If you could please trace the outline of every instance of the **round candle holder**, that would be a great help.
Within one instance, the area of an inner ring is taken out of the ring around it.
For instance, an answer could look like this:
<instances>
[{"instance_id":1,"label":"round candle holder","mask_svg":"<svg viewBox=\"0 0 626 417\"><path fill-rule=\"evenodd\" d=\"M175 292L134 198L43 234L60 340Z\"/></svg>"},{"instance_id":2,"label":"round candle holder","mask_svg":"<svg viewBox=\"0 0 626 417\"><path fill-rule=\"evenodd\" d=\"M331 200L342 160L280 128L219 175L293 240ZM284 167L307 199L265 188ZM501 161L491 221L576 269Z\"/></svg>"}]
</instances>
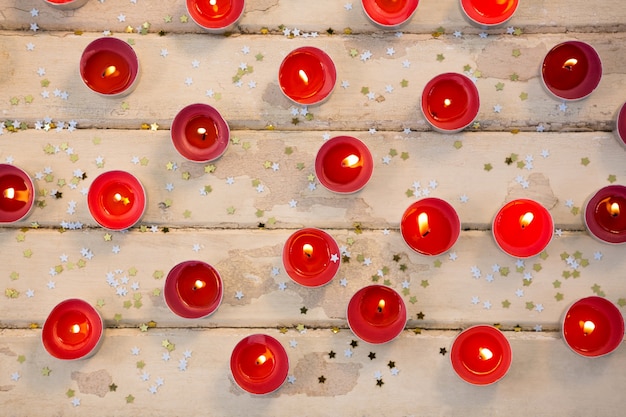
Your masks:
<instances>
[{"instance_id":1,"label":"round candle holder","mask_svg":"<svg viewBox=\"0 0 626 417\"><path fill-rule=\"evenodd\" d=\"M197 25L211 33L223 33L234 28L236 24L243 14L245 4L244 0L186 0L186 6L188 14Z\"/></svg>"},{"instance_id":2,"label":"round candle holder","mask_svg":"<svg viewBox=\"0 0 626 417\"><path fill-rule=\"evenodd\" d=\"M337 136L326 141L320 148L317 154L315 162L315 170L316 176L324 187L331 191L338 193L353 193L362 189L367 183L372 176L374 162L371 154L367 146L361 141L356 138L349 136Z\"/></svg>"},{"instance_id":3,"label":"round candle holder","mask_svg":"<svg viewBox=\"0 0 626 417\"><path fill-rule=\"evenodd\" d=\"M519 0L460 0L461 9L469 21L478 26L483 28L488 27L495 27L503 24L511 18L515 12L518 6Z\"/></svg>"},{"instance_id":4,"label":"round candle holder","mask_svg":"<svg viewBox=\"0 0 626 417\"><path fill-rule=\"evenodd\" d=\"M282 258L285 271L294 282L306 287L320 287L330 282L336 274L340 265L340 254L337 242L327 233L317 228L304 228L293 233L286 242L283 248Z\"/></svg>"},{"instance_id":5,"label":"round candle holder","mask_svg":"<svg viewBox=\"0 0 626 417\"><path fill-rule=\"evenodd\" d=\"M82 299L68 299L55 306L47 318L42 329L42 342L45 349L50 355L58 359L67 360L83 359L92 356L98 349L101 342L104 328L102 318L95 308Z\"/></svg>"},{"instance_id":6,"label":"round candle holder","mask_svg":"<svg viewBox=\"0 0 626 417\"><path fill-rule=\"evenodd\" d=\"M607 355L617 349L622 342L625 330L623 316L617 307L611 302L602 297L592 296L575 301L565 313L562 323L562 331L563 339L568 347L579 355L587 357L597 357Z\"/></svg>"},{"instance_id":7,"label":"round candle holder","mask_svg":"<svg viewBox=\"0 0 626 417\"><path fill-rule=\"evenodd\" d=\"M307 46L296 49L290 52L283 60L279 68L278 77L278 81L281 89L285 96L297 104L304 105L312 105L319 104L326 100L334 89L336 82L336 69L333 61L330 56L320 49L314 47Z\"/></svg>"},{"instance_id":8,"label":"round candle holder","mask_svg":"<svg viewBox=\"0 0 626 417\"><path fill-rule=\"evenodd\" d=\"M195 319L209 316L217 310L221 303L223 296L223 283L218 271L210 265L201 261L191 260L182 262L173 267L168 274L164 286L164 298L167 305L174 314L184 318Z\"/></svg>"},{"instance_id":9,"label":"round candle holder","mask_svg":"<svg viewBox=\"0 0 626 417\"><path fill-rule=\"evenodd\" d=\"M552 239L554 226L552 217L548 210L536 201L525 199L518 199L509 202L502 207L494 217L492 225L492 231L496 244L508 255L519 258L529 258L537 255L545 249Z\"/></svg>"},{"instance_id":10,"label":"round candle holder","mask_svg":"<svg viewBox=\"0 0 626 417\"><path fill-rule=\"evenodd\" d=\"M102 96L116 98L130 94L136 86L139 76L139 63L136 53L128 43L112 37L104 37L92 41L84 50L81 56L79 68L82 82L91 90Z\"/></svg>"},{"instance_id":11,"label":"round candle holder","mask_svg":"<svg viewBox=\"0 0 626 417\"><path fill-rule=\"evenodd\" d=\"M461 222L455 209L447 202L438 198L425 198L415 202L408 207L403 214L400 226L402 236L407 245L416 252L428 256L435 256L447 252L456 242L460 234Z\"/></svg>"},{"instance_id":12,"label":"round candle holder","mask_svg":"<svg viewBox=\"0 0 626 417\"><path fill-rule=\"evenodd\" d=\"M185 107L174 117L171 128L171 138L174 146L180 155L193 162L209 162L218 159L227 149L230 138L230 132L228 124L217 110L211 106L205 104L197 103Z\"/></svg>"},{"instance_id":13,"label":"round candle holder","mask_svg":"<svg viewBox=\"0 0 626 417\"><path fill-rule=\"evenodd\" d=\"M89 210L93 218L100 226L112 230L124 230L130 228L138 222L144 213L146 205L146 196L144 188L137 178L125 171L109 171L99 175L92 183L89 189L87 199Z\"/></svg>"},{"instance_id":14,"label":"round candle holder","mask_svg":"<svg viewBox=\"0 0 626 417\"><path fill-rule=\"evenodd\" d=\"M604 243L615 244L622 244L626 242L626 187L622 185L610 185L602 188L592 195L590 199L586 202L583 212L584 220L588 232L595 238Z\"/></svg>"},{"instance_id":15,"label":"round candle holder","mask_svg":"<svg viewBox=\"0 0 626 417\"><path fill-rule=\"evenodd\" d=\"M86 4L88 0L44 0L44 3L52 7L56 8L60 10L72 10L81 7Z\"/></svg>"},{"instance_id":16,"label":"round candle holder","mask_svg":"<svg viewBox=\"0 0 626 417\"><path fill-rule=\"evenodd\" d=\"M232 352L230 362L230 370L236 384L248 393L259 395L269 394L277 390L283 384L287 377L289 368L289 361L286 351L279 341L270 336L262 334L255 334L242 339L235 347Z\"/></svg>"},{"instance_id":17,"label":"round candle holder","mask_svg":"<svg viewBox=\"0 0 626 417\"><path fill-rule=\"evenodd\" d=\"M397 29L407 23L413 16L418 6L419 0L362 0L362 7L365 14L375 25L384 29Z\"/></svg>"},{"instance_id":18,"label":"round candle holder","mask_svg":"<svg viewBox=\"0 0 626 417\"><path fill-rule=\"evenodd\" d=\"M7 164L0 164L0 224L14 223L27 217L34 205L35 190L33 181L27 173L21 169L13 165Z\"/></svg>"},{"instance_id":19,"label":"round candle holder","mask_svg":"<svg viewBox=\"0 0 626 417\"><path fill-rule=\"evenodd\" d=\"M571 101L580 100L590 95L599 84L602 76L602 64L599 55L591 45L580 41L566 41L555 46L546 54L541 67L541 78L544 86L548 92L558 99Z\"/></svg>"},{"instance_id":20,"label":"round candle holder","mask_svg":"<svg viewBox=\"0 0 626 417\"><path fill-rule=\"evenodd\" d=\"M620 144L626 148L626 102L620 108L617 114L616 121L616 127L615 131Z\"/></svg>"},{"instance_id":21,"label":"round candle holder","mask_svg":"<svg viewBox=\"0 0 626 417\"><path fill-rule=\"evenodd\" d=\"M512 359L512 352L509 342L502 332L493 326L485 325L477 325L462 331L455 339L452 345L450 356L452 366L457 375L470 384L479 385L487 385L495 383L505 376L509 369Z\"/></svg>"},{"instance_id":22,"label":"round candle holder","mask_svg":"<svg viewBox=\"0 0 626 417\"><path fill-rule=\"evenodd\" d=\"M465 75L457 73L443 73L430 80L426 85L422 93L421 104L421 110L427 122L436 130L443 133L454 133L462 130L473 123L479 111L480 105L479 92L474 82Z\"/></svg>"},{"instance_id":23,"label":"round candle holder","mask_svg":"<svg viewBox=\"0 0 626 417\"><path fill-rule=\"evenodd\" d=\"M394 339L403 331L407 321L407 314L404 302L399 294L390 287L379 285L371 285L361 289L354 294L347 307L347 319L350 329L359 339L372 344L381 344L386 343Z\"/></svg>"}]
</instances>

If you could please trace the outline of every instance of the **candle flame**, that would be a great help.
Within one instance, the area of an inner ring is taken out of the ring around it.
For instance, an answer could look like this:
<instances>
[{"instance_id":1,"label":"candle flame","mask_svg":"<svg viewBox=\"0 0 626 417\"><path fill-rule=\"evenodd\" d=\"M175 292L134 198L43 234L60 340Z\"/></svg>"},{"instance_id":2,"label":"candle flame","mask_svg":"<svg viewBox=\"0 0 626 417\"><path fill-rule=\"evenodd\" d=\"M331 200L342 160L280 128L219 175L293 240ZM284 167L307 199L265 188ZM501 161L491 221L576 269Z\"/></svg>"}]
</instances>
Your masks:
<instances>
[{"instance_id":1,"label":"candle flame","mask_svg":"<svg viewBox=\"0 0 626 417\"><path fill-rule=\"evenodd\" d=\"M4 197L10 199L14 199L15 197L15 189L11 187L4 190Z\"/></svg>"},{"instance_id":2,"label":"candle flame","mask_svg":"<svg viewBox=\"0 0 626 417\"><path fill-rule=\"evenodd\" d=\"M106 78L115 77L119 75L119 71L117 70L116 66L110 65L112 66L109 66L104 70L102 74L102 78Z\"/></svg>"},{"instance_id":3,"label":"candle flame","mask_svg":"<svg viewBox=\"0 0 626 417\"><path fill-rule=\"evenodd\" d=\"M611 216L616 217L620 215L620 208L618 203L614 202L615 203L610 204L608 208L608 210L611 215Z\"/></svg>"},{"instance_id":4,"label":"candle flame","mask_svg":"<svg viewBox=\"0 0 626 417\"><path fill-rule=\"evenodd\" d=\"M217 2L217 0L209 0L209 4L212 6L215 6Z\"/></svg>"},{"instance_id":5,"label":"candle flame","mask_svg":"<svg viewBox=\"0 0 626 417\"><path fill-rule=\"evenodd\" d=\"M206 286L206 284L205 282L200 280L196 280L194 284L193 289L194 291L198 289L200 289Z\"/></svg>"},{"instance_id":6,"label":"candle flame","mask_svg":"<svg viewBox=\"0 0 626 417\"><path fill-rule=\"evenodd\" d=\"M493 357L493 353L490 349L481 347L480 349L479 347L479 358L482 360L488 360L492 358Z\"/></svg>"},{"instance_id":7,"label":"candle flame","mask_svg":"<svg viewBox=\"0 0 626 417\"><path fill-rule=\"evenodd\" d=\"M343 159L342 164L341 162L342 167L346 167L351 168L357 166L357 165L360 161L359 157L356 155L352 154Z\"/></svg>"},{"instance_id":8,"label":"candle flame","mask_svg":"<svg viewBox=\"0 0 626 417\"><path fill-rule=\"evenodd\" d=\"M258 365L262 365L263 364L267 361L267 357L264 355L260 355L256 360L256 364Z\"/></svg>"},{"instance_id":9,"label":"candle flame","mask_svg":"<svg viewBox=\"0 0 626 417\"><path fill-rule=\"evenodd\" d=\"M386 304L384 299L381 299L378 304L378 305L377 309L379 313L382 313L383 309L384 309L385 305Z\"/></svg>"},{"instance_id":10,"label":"candle flame","mask_svg":"<svg viewBox=\"0 0 626 417\"><path fill-rule=\"evenodd\" d=\"M521 227L524 228L528 226L532 222L534 218L534 214L531 212L526 212L525 214L521 216L519 222Z\"/></svg>"},{"instance_id":11,"label":"candle flame","mask_svg":"<svg viewBox=\"0 0 626 417\"><path fill-rule=\"evenodd\" d=\"M448 108L451 104L451 100L449 98L445 98L447 99L444 99L444 107Z\"/></svg>"},{"instance_id":12,"label":"candle flame","mask_svg":"<svg viewBox=\"0 0 626 417\"><path fill-rule=\"evenodd\" d=\"M568 70L571 71L572 71L574 66L578 63L578 60L574 58L569 58L571 59L566 60L563 66L563 68Z\"/></svg>"},{"instance_id":13,"label":"candle flame","mask_svg":"<svg viewBox=\"0 0 626 417\"><path fill-rule=\"evenodd\" d=\"M428 216L427 213L423 212L418 215L418 223L419 233L421 237L425 237L430 231L428 220Z\"/></svg>"},{"instance_id":14,"label":"candle flame","mask_svg":"<svg viewBox=\"0 0 626 417\"><path fill-rule=\"evenodd\" d=\"M206 137L207 132L206 128L203 127L199 127L197 130L198 135L201 135L202 137L201 139L204 141Z\"/></svg>"},{"instance_id":15,"label":"candle flame","mask_svg":"<svg viewBox=\"0 0 626 417\"><path fill-rule=\"evenodd\" d=\"M79 324L75 324L70 327L70 332L75 334L80 332L80 326Z\"/></svg>"},{"instance_id":16,"label":"candle flame","mask_svg":"<svg viewBox=\"0 0 626 417\"><path fill-rule=\"evenodd\" d=\"M130 199L126 197L121 197L123 196L119 193L116 193L114 196L114 201L117 202L121 202L125 205L127 205L130 203Z\"/></svg>"},{"instance_id":17,"label":"candle flame","mask_svg":"<svg viewBox=\"0 0 626 417\"><path fill-rule=\"evenodd\" d=\"M300 69L298 73L299 77L301 78L304 83L308 85L309 81L309 79L307 75L304 70Z\"/></svg>"},{"instance_id":18,"label":"candle flame","mask_svg":"<svg viewBox=\"0 0 626 417\"><path fill-rule=\"evenodd\" d=\"M583 330L583 334L586 336L590 335L595 329L595 323L591 321L580 321L579 324L582 330Z\"/></svg>"},{"instance_id":19,"label":"candle flame","mask_svg":"<svg viewBox=\"0 0 626 417\"><path fill-rule=\"evenodd\" d=\"M306 256L310 258L312 256L313 252L313 246L309 244L304 244L303 247L303 252Z\"/></svg>"},{"instance_id":20,"label":"candle flame","mask_svg":"<svg viewBox=\"0 0 626 417\"><path fill-rule=\"evenodd\" d=\"M29 194L28 191L25 191L17 190L11 186L3 191L3 194L4 198L25 202L27 202Z\"/></svg>"}]
</instances>

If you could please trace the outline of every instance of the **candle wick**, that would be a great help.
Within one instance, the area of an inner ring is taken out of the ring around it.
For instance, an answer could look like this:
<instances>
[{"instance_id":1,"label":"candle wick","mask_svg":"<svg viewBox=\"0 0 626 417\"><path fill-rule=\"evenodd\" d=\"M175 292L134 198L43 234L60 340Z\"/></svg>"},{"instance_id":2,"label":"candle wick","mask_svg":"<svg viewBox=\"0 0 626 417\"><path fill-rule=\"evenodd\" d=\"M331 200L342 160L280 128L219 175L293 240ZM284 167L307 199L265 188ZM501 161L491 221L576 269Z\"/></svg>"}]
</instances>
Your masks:
<instances>
[{"instance_id":1,"label":"candle wick","mask_svg":"<svg viewBox=\"0 0 626 417\"><path fill-rule=\"evenodd\" d=\"M382 307L378 306L377 309L379 313L382 313L383 309Z\"/></svg>"},{"instance_id":2,"label":"candle wick","mask_svg":"<svg viewBox=\"0 0 626 417\"><path fill-rule=\"evenodd\" d=\"M430 232L430 229L429 229L423 233L422 236L422 237L426 237Z\"/></svg>"}]
</instances>

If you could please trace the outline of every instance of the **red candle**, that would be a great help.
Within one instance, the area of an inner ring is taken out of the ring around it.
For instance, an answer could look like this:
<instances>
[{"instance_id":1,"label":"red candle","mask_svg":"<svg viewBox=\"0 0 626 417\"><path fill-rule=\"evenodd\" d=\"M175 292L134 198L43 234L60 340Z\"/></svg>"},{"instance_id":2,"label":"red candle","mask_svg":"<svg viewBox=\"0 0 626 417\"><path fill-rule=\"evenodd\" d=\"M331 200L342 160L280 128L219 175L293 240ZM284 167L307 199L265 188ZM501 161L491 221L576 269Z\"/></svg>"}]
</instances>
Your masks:
<instances>
[{"instance_id":1,"label":"red candle","mask_svg":"<svg viewBox=\"0 0 626 417\"><path fill-rule=\"evenodd\" d=\"M330 94L333 90L336 82L336 71L334 63L330 57L323 50L313 47L306 46L298 48L289 53L282 62L279 69L278 81L283 92L286 96L297 104L306 105L311 105L320 103L327 99Z\"/></svg>"},{"instance_id":2,"label":"red candle","mask_svg":"<svg viewBox=\"0 0 626 417\"><path fill-rule=\"evenodd\" d=\"M367 17L375 24L386 29L394 29L399 27L408 22L415 12L418 6L419 0L362 0L362 7Z\"/></svg>"},{"instance_id":3,"label":"red candle","mask_svg":"<svg viewBox=\"0 0 626 417\"><path fill-rule=\"evenodd\" d=\"M626 103L624 103L618 112L616 123L616 131L619 141L622 146L626 146Z\"/></svg>"},{"instance_id":4,"label":"red candle","mask_svg":"<svg viewBox=\"0 0 626 417\"><path fill-rule=\"evenodd\" d=\"M592 296L578 300L572 304L565 314L562 325L562 332L564 340L571 349L578 354L588 357L596 357L606 355L618 348L624 338L624 319L618 308L612 303L604 298L596 296Z\"/></svg>"},{"instance_id":5,"label":"red candle","mask_svg":"<svg viewBox=\"0 0 626 417\"><path fill-rule=\"evenodd\" d=\"M472 22L479 26L484 27L501 25L510 19L517 9L519 0L461 0L461 7L467 18Z\"/></svg>"},{"instance_id":6,"label":"red candle","mask_svg":"<svg viewBox=\"0 0 626 417\"><path fill-rule=\"evenodd\" d=\"M373 170L373 159L369 150L365 144L356 138L349 136L337 136L325 142L320 148L317 154L315 162L315 167L316 175L322 185L332 191L339 193L352 193L358 191L364 187L371 177Z\"/></svg>"},{"instance_id":7,"label":"red candle","mask_svg":"<svg viewBox=\"0 0 626 417\"><path fill-rule=\"evenodd\" d=\"M110 37L104 37L92 41L83 51L80 61L80 74L85 85L98 94L109 97L120 97L128 94L136 87L139 71L139 61L132 47L124 41Z\"/></svg>"},{"instance_id":8,"label":"red candle","mask_svg":"<svg viewBox=\"0 0 626 417\"><path fill-rule=\"evenodd\" d=\"M526 258L539 254L549 243L553 235L553 220L547 209L535 201L526 199L518 199L505 204L494 217L492 229L493 235L498 246L505 252L513 257Z\"/></svg>"},{"instance_id":9,"label":"red candle","mask_svg":"<svg viewBox=\"0 0 626 417\"><path fill-rule=\"evenodd\" d=\"M0 223L12 223L24 219L30 212L34 204L34 184L28 174L19 168L8 164L0 164Z\"/></svg>"},{"instance_id":10,"label":"red candle","mask_svg":"<svg viewBox=\"0 0 626 417\"><path fill-rule=\"evenodd\" d=\"M69 360L85 358L94 354L99 346L103 332L103 322L101 317L94 307L79 299L68 299L55 306L44 323L42 331L42 341L45 349L55 358Z\"/></svg>"},{"instance_id":11,"label":"red candle","mask_svg":"<svg viewBox=\"0 0 626 417\"><path fill-rule=\"evenodd\" d=\"M255 334L242 339L235 347L232 352L230 362L230 370L237 385L247 392L260 395L270 393L277 390L286 380L289 368L289 362L287 354L283 346L273 337L261 334Z\"/></svg>"},{"instance_id":12,"label":"red candle","mask_svg":"<svg viewBox=\"0 0 626 417\"><path fill-rule=\"evenodd\" d=\"M459 218L455 210L450 204L443 200L436 198L424 198L413 203L405 210L400 225L402 237L409 247L420 254L434 256L444 253L452 247L459 237L461 225Z\"/></svg>"},{"instance_id":13,"label":"red candle","mask_svg":"<svg viewBox=\"0 0 626 417\"><path fill-rule=\"evenodd\" d=\"M55 8L62 10L70 10L78 8L83 6L88 0L44 0L45 3Z\"/></svg>"},{"instance_id":14,"label":"red candle","mask_svg":"<svg viewBox=\"0 0 626 417\"><path fill-rule=\"evenodd\" d=\"M620 244L626 242L626 187L621 185L611 185L598 190L589 200L586 204L584 211L584 218L587 229L592 236L605 243Z\"/></svg>"},{"instance_id":15,"label":"red candle","mask_svg":"<svg viewBox=\"0 0 626 417\"><path fill-rule=\"evenodd\" d=\"M580 100L591 94L599 84L602 76L602 65L599 55L591 45L578 41L568 41L554 46L545 56L541 69L542 81L547 90L559 99L566 100Z\"/></svg>"},{"instance_id":16,"label":"red candle","mask_svg":"<svg viewBox=\"0 0 626 417\"><path fill-rule=\"evenodd\" d=\"M363 288L356 292L349 302L347 310L347 320L350 328L355 335L367 343L378 344L389 342L400 334L403 330L407 321L406 307L400 295L390 287L379 285L372 285Z\"/></svg>"},{"instance_id":17,"label":"red candle","mask_svg":"<svg viewBox=\"0 0 626 417\"><path fill-rule=\"evenodd\" d=\"M241 17L244 11L245 0L186 0L186 5L188 13L194 22L206 30L213 33L222 33L234 27L236 23Z\"/></svg>"},{"instance_id":18,"label":"red candle","mask_svg":"<svg viewBox=\"0 0 626 417\"><path fill-rule=\"evenodd\" d=\"M166 303L172 312L183 318L196 318L207 317L216 311L221 303L223 295L223 287L222 280L217 270L205 262L192 260L179 263L169 272L164 285L164 296Z\"/></svg>"},{"instance_id":19,"label":"red candle","mask_svg":"<svg viewBox=\"0 0 626 417\"><path fill-rule=\"evenodd\" d=\"M131 227L138 222L144 212L146 204L146 195L143 187L139 180L129 173L122 171L109 171L98 176L91 184L88 194L88 206L91 214L95 221L103 227L113 230L123 230Z\"/></svg>"},{"instance_id":20,"label":"red candle","mask_svg":"<svg viewBox=\"0 0 626 417\"><path fill-rule=\"evenodd\" d=\"M427 121L434 129L444 133L452 133L460 131L471 124L477 116L480 105L479 94L474 82L463 74L453 73L444 73L435 77L427 83L422 93L421 110Z\"/></svg>"},{"instance_id":21,"label":"red candle","mask_svg":"<svg viewBox=\"0 0 626 417\"><path fill-rule=\"evenodd\" d=\"M212 161L220 157L227 149L230 137L230 132L228 124L216 109L206 104L197 103L185 107L177 114L172 123L171 132L171 138L174 145L179 154L189 160L195 162L207 162Z\"/></svg>"},{"instance_id":22,"label":"red candle","mask_svg":"<svg viewBox=\"0 0 626 417\"><path fill-rule=\"evenodd\" d=\"M492 326L484 325L477 325L469 328L460 333L455 339L452 346L450 356L453 369L466 382L476 385L486 385L494 383L501 379L509 370L512 358L512 354L509 342L501 331Z\"/></svg>"},{"instance_id":23,"label":"red candle","mask_svg":"<svg viewBox=\"0 0 626 417\"><path fill-rule=\"evenodd\" d=\"M338 271L340 264L339 248L335 240L327 233L321 230L313 228L306 228L295 232L289 237L284 246L282 259L285 270L292 280L301 285L308 287L317 287L322 286L331 281Z\"/></svg>"}]
</instances>

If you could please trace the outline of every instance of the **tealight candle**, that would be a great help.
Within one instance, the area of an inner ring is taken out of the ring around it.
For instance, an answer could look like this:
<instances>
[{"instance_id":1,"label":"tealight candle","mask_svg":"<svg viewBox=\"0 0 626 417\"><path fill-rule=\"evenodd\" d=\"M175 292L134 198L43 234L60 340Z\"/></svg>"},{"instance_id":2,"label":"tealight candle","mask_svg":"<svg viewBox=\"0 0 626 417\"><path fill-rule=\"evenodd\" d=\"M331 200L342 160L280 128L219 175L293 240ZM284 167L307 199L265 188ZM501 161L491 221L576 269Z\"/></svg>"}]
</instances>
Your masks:
<instances>
[{"instance_id":1,"label":"tealight candle","mask_svg":"<svg viewBox=\"0 0 626 417\"><path fill-rule=\"evenodd\" d=\"M403 215L400 226L402 237L409 247L420 254L432 256L439 255L449 250L457 240L460 234L461 223L457 213L453 207L445 201L437 198L424 198L413 203L406 209Z\"/></svg>"},{"instance_id":2,"label":"tealight candle","mask_svg":"<svg viewBox=\"0 0 626 417\"><path fill-rule=\"evenodd\" d=\"M544 85L548 91L558 99L567 100L580 100L591 94L599 84L602 76L602 65L599 55L591 45L578 41L567 41L554 46L545 56L541 69L541 77Z\"/></svg>"},{"instance_id":3,"label":"tealight candle","mask_svg":"<svg viewBox=\"0 0 626 417\"><path fill-rule=\"evenodd\" d=\"M242 339L235 347L232 352L230 362L230 369L235 382L242 389L252 394L264 395L276 391L286 380L289 368L289 361L286 351L279 341L270 336L262 334L255 334Z\"/></svg>"},{"instance_id":4,"label":"tealight candle","mask_svg":"<svg viewBox=\"0 0 626 417\"><path fill-rule=\"evenodd\" d=\"M171 269L167 276L164 286L164 298L171 311L182 318L196 318L207 317L216 311L221 303L223 295L223 286L221 277L215 268L205 262L192 260L179 263Z\"/></svg>"},{"instance_id":5,"label":"tealight candle","mask_svg":"<svg viewBox=\"0 0 626 417\"><path fill-rule=\"evenodd\" d=\"M15 166L8 164L0 164L0 223L12 223L24 219L30 212L34 204L34 185L32 180L26 172Z\"/></svg>"},{"instance_id":6,"label":"tealight candle","mask_svg":"<svg viewBox=\"0 0 626 417\"><path fill-rule=\"evenodd\" d=\"M136 86L139 73L139 61L132 47L124 41L110 37L104 37L92 41L83 51L80 61L80 73L84 84L94 92L107 97L119 97L129 94Z\"/></svg>"},{"instance_id":7,"label":"tealight candle","mask_svg":"<svg viewBox=\"0 0 626 417\"><path fill-rule=\"evenodd\" d=\"M109 171L98 176L92 183L89 189L87 198L89 210L95 221L103 227L113 230L123 230L131 227L138 222L144 212L146 204L146 196L144 188L137 178L127 172L121 171Z\"/></svg>"},{"instance_id":8,"label":"tealight candle","mask_svg":"<svg viewBox=\"0 0 626 417\"><path fill-rule=\"evenodd\" d=\"M618 244L626 242L626 187L621 185L611 185L602 188L595 193L587 202L583 211L585 224L589 232L592 236L605 243Z\"/></svg>"},{"instance_id":9,"label":"tealight candle","mask_svg":"<svg viewBox=\"0 0 626 417\"><path fill-rule=\"evenodd\" d=\"M293 233L288 239L284 245L282 259L285 270L292 280L301 285L308 287L318 287L326 284L331 281L336 274L340 266L339 249L335 240L327 233L321 230L313 228L304 228Z\"/></svg>"},{"instance_id":10,"label":"tealight candle","mask_svg":"<svg viewBox=\"0 0 626 417\"><path fill-rule=\"evenodd\" d=\"M75 9L81 7L86 4L88 0L44 0L45 3L55 8L62 10L70 10Z\"/></svg>"},{"instance_id":11,"label":"tealight candle","mask_svg":"<svg viewBox=\"0 0 626 417\"><path fill-rule=\"evenodd\" d=\"M542 252L552 239L553 233L553 221L550 212L536 201L525 199L518 199L509 202L502 207L494 217L492 228L493 235L497 244L503 251L511 256L519 258L526 258L534 256Z\"/></svg>"},{"instance_id":12,"label":"tealight candle","mask_svg":"<svg viewBox=\"0 0 626 417\"><path fill-rule=\"evenodd\" d=\"M512 356L510 344L502 332L493 326L483 325L477 325L462 331L455 339L452 345L450 355L452 366L457 375L467 382L476 385L488 385L496 382L506 375L510 367Z\"/></svg>"},{"instance_id":13,"label":"tealight candle","mask_svg":"<svg viewBox=\"0 0 626 417\"><path fill-rule=\"evenodd\" d=\"M190 161L197 162L207 162L212 161L220 157L227 149L230 137L230 132L228 124L216 109L206 104L197 103L185 107L176 115L172 123L171 130L171 138L174 145L179 154Z\"/></svg>"},{"instance_id":14,"label":"tealight candle","mask_svg":"<svg viewBox=\"0 0 626 417\"><path fill-rule=\"evenodd\" d=\"M460 0L461 7L466 17L473 23L481 27L491 27L503 24L511 18L515 12L518 6L519 0Z\"/></svg>"},{"instance_id":15,"label":"tealight candle","mask_svg":"<svg viewBox=\"0 0 626 417\"><path fill-rule=\"evenodd\" d=\"M286 96L297 104L306 105L311 105L318 104L326 100L335 87L336 79L336 69L333 60L322 50L314 47L307 46L296 49L289 53L283 60L279 68L278 81L282 91Z\"/></svg>"},{"instance_id":16,"label":"tealight candle","mask_svg":"<svg viewBox=\"0 0 626 417\"><path fill-rule=\"evenodd\" d=\"M362 0L362 7L367 17L376 25L385 29L396 29L407 23L411 19L417 8L419 0Z\"/></svg>"},{"instance_id":17,"label":"tealight candle","mask_svg":"<svg viewBox=\"0 0 626 417\"><path fill-rule=\"evenodd\" d=\"M374 165L372 156L367 146L359 140L350 136L337 136L326 141L320 148L317 154L315 162L315 168L316 176L324 187L332 191L339 193L352 193L358 191L364 187L369 180L372 174Z\"/></svg>"},{"instance_id":18,"label":"tealight candle","mask_svg":"<svg viewBox=\"0 0 626 417\"><path fill-rule=\"evenodd\" d=\"M96 309L83 300L77 299L68 299L55 306L44 323L42 331L42 340L44 347L49 354L58 359L69 360L86 358L94 354L99 346L103 333L103 321Z\"/></svg>"},{"instance_id":19,"label":"tealight candle","mask_svg":"<svg viewBox=\"0 0 626 417\"><path fill-rule=\"evenodd\" d=\"M211 33L222 33L233 28L243 14L245 4L244 0L186 0L186 6L189 15L196 24Z\"/></svg>"},{"instance_id":20,"label":"tealight candle","mask_svg":"<svg viewBox=\"0 0 626 417\"><path fill-rule=\"evenodd\" d=\"M626 147L626 102L620 108L617 115L616 124L616 128L615 130L618 138L621 145Z\"/></svg>"},{"instance_id":21,"label":"tealight candle","mask_svg":"<svg viewBox=\"0 0 626 417\"><path fill-rule=\"evenodd\" d=\"M434 129L443 133L454 133L462 130L474 121L479 111L480 103L478 90L474 82L465 75L456 73L444 73L435 77L428 82L423 90L421 102L421 109L426 120Z\"/></svg>"},{"instance_id":22,"label":"tealight candle","mask_svg":"<svg viewBox=\"0 0 626 417\"><path fill-rule=\"evenodd\" d=\"M370 285L356 292L349 302L347 310L347 320L350 328L355 335L367 343L380 344L391 341L403 331L407 321L407 314L404 302L399 294L390 287L379 285Z\"/></svg>"},{"instance_id":23,"label":"tealight candle","mask_svg":"<svg viewBox=\"0 0 626 417\"><path fill-rule=\"evenodd\" d=\"M606 355L618 348L623 339L625 330L623 316L617 307L612 303L604 298L596 296L592 296L575 301L565 313L562 324L562 332L565 343L577 354L588 357L596 357Z\"/></svg>"}]
</instances>

